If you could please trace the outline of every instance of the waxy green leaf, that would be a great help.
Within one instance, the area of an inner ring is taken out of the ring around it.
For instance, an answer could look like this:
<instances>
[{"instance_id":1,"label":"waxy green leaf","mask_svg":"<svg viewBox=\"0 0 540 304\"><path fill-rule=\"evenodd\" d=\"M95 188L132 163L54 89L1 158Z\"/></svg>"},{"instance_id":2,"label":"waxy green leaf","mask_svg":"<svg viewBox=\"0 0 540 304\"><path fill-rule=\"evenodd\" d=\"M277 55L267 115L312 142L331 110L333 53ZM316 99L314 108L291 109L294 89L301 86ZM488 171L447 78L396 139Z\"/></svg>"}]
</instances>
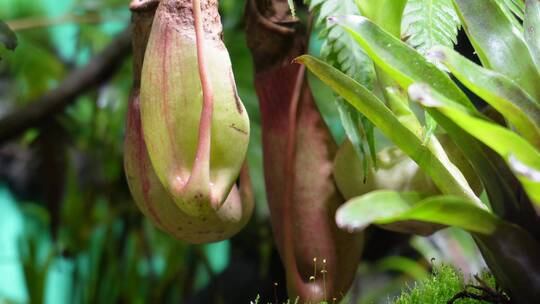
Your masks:
<instances>
[{"instance_id":1,"label":"waxy green leaf","mask_svg":"<svg viewBox=\"0 0 540 304\"><path fill-rule=\"evenodd\" d=\"M536 65L538 70L540 70L540 2L535 0L526 0L525 18L523 23L525 40L526 41L534 61Z\"/></svg>"},{"instance_id":2,"label":"waxy green leaf","mask_svg":"<svg viewBox=\"0 0 540 304\"><path fill-rule=\"evenodd\" d=\"M321 61L311 56L305 55L298 58L297 61L305 64L307 68L363 114L404 152L412 158L425 172L429 174L441 191L445 193L466 197L482 206L460 171L449 161L443 149L424 145L421 138L408 128L404 126L386 105L367 89L336 69Z\"/></svg>"},{"instance_id":3,"label":"waxy green leaf","mask_svg":"<svg viewBox=\"0 0 540 304\"><path fill-rule=\"evenodd\" d=\"M404 88L415 82L427 83L452 100L458 102L472 111L477 111L462 91L445 73L429 62L419 53L366 19L345 17L335 20L346 28L365 49L368 54L377 65L386 72ZM504 183L498 168L487 156L476 139L464 131L452 121L434 109L427 109L431 116L444 128L470 161L481 178L490 198L490 204L499 216L503 216L508 213L520 213L520 208L508 185Z\"/></svg>"},{"instance_id":4,"label":"waxy green leaf","mask_svg":"<svg viewBox=\"0 0 540 304\"><path fill-rule=\"evenodd\" d=\"M512 80L501 74L481 67L449 48L441 47L434 47L427 56L442 63L466 86L473 92L492 106L498 111L531 143L537 147L540 147L540 105L536 102L522 89Z\"/></svg>"},{"instance_id":5,"label":"waxy green leaf","mask_svg":"<svg viewBox=\"0 0 540 304\"><path fill-rule=\"evenodd\" d=\"M368 88L372 88L375 76L374 68L370 58L366 55L361 47L355 43L353 39L347 32L337 25L333 25L327 22L328 17L339 15L359 15L360 11L356 5L354 0L304 0L304 4L309 5L310 12L315 16L314 21L314 27L320 27L319 37L323 42L320 52L320 55L323 60L346 74ZM370 165L368 161L371 155L372 164L376 166L374 129L370 121L366 119L355 109L340 97L336 95L335 102L338 111L342 126L348 139L352 143L359 158L364 161L366 171Z\"/></svg>"},{"instance_id":6,"label":"waxy green leaf","mask_svg":"<svg viewBox=\"0 0 540 304\"><path fill-rule=\"evenodd\" d=\"M400 122L414 133L420 138L424 138L425 134L424 130L420 122L410 107L408 98L405 92L404 92L398 88L392 87L386 87L386 100L389 106L389 107L399 120Z\"/></svg>"},{"instance_id":7,"label":"waxy green leaf","mask_svg":"<svg viewBox=\"0 0 540 304\"><path fill-rule=\"evenodd\" d=\"M375 190L383 189L401 192L421 191L422 193L431 195L440 194L440 190L435 186L432 179L410 158L402 151L394 146L383 149L377 153L378 165L377 170L370 168L367 173L367 178L364 179L365 165L358 160L350 142L345 141L340 147L334 159L334 167L333 174L335 182L340 192L346 200L362 195ZM455 164L459 166L463 164Z\"/></svg>"},{"instance_id":8,"label":"waxy green leaf","mask_svg":"<svg viewBox=\"0 0 540 304\"><path fill-rule=\"evenodd\" d=\"M413 192L401 193L393 191L382 190L373 192L352 199L338 209L336 213L336 221L341 228L351 231L361 230L369 225L374 224L386 229L408 233L417 233L428 234L447 226L459 227L471 233L475 240L479 245L486 261L502 286L507 290L515 303L530 303L530 299L537 299L540 295L540 281L537 275L540 271L540 261L537 256L540 251L540 244L528 233L520 227L502 220L489 212L476 207L463 198L451 196L432 196L427 198L422 194Z\"/></svg>"},{"instance_id":9,"label":"waxy green leaf","mask_svg":"<svg viewBox=\"0 0 540 304\"><path fill-rule=\"evenodd\" d=\"M375 266L375 269L382 272L387 271L392 271L405 274L416 280L422 280L429 276L427 269L421 264L414 259L401 256L389 256L378 261Z\"/></svg>"},{"instance_id":10,"label":"waxy green leaf","mask_svg":"<svg viewBox=\"0 0 540 304\"><path fill-rule=\"evenodd\" d=\"M380 0L376 1L368 0L355 0L363 16L367 17L390 33L396 37L400 37L401 33L401 27L403 12L408 1L406 0Z\"/></svg>"},{"instance_id":11,"label":"waxy green leaf","mask_svg":"<svg viewBox=\"0 0 540 304\"><path fill-rule=\"evenodd\" d=\"M523 20L525 12L525 5L523 0L495 0L501 8L503 12L513 25L518 29L522 29L522 26L519 20Z\"/></svg>"},{"instance_id":12,"label":"waxy green leaf","mask_svg":"<svg viewBox=\"0 0 540 304\"><path fill-rule=\"evenodd\" d=\"M537 70L527 46L524 40L522 32L517 29L505 15L500 7L495 1L477 0L453 0L465 30L474 48L484 67L488 68L501 73L513 80L517 83L536 100L540 100L540 75Z\"/></svg>"},{"instance_id":13,"label":"waxy green leaf","mask_svg":"<svg viewBox=\"0 0 540 304\"><path fill-rule=\"evenodd\" d=\"M353 146L355 152L357 156L363 162L364 174L363 172L364 180L367 175L367 171L369 167L368 158L364 146L363 140L359 129L360 123L360 119L358 111L353 107L345 101L338 97L336 100L336 105L338 110L342 125L346 133L347 137Z\"/></svg>"},{"instance_id":14,"label":"waxy green leaf","mask_svg":"<svg viewBox=\"0 0 540 304\"><path fill-rule=\"evenodd\" d=\"M427 62L423 56L402 42L364 18L351 17L335 18L338 23L348 30L365 49L367 53L377 65L401 85L406 88L415 81L429 83L432 87L436 86L441 93L455 101L459 102L472 111L477 111L465 95L449 77L434 65ZM452 138L463 151L481 178L489 196L491 205L498 215L504 216L507 212L518 213L520 209L509 187L501 181L499 170L487 156L475 138L461 129L449 119L433 110L427 110L430 114L443 128L447 130Z\"/></svg>"},{"instance_id":15,"label":"waxy green leaf","mask_svg":"<svg viewBox=\"0 0 540 304\"><path fill-rule=\"evenodd\" d=\"M500 222L498 218L486 210L476 207L464 198L451 196L436 196L426 197L422 194L413 192L401 193L385 190L371 192L365 195L354 198L339 208L336 214L336 221L339 227L352 232L361 231L371 224L386 225L393 224L390 229L405 232L429 234L441 228L439 225L459 227L468 231L489 235L495 231Z\"/></svg>"},{"instance_id":16,"label":"waxy green leaf","mask_svg":"<svg viewBox=\"0 0 540 304\"><path fill-rule=\"evenodd\" d=\"M404 88L408 88L413 82L422 82L427 83L435 90L453 101L465 110L471 113L479 114L466 96L446 74L427 62L423 56L368 20L355 17L346 17L332 19L351 33L379 68L396 81ZM539 286L540 281L536 277L539 267L536 254L540 245L526 232L517 226L504 222L504 225L499 226L492 236L473 233L487 262L495 272L498 278L504 278L503 286L509 291L517 303L529 303L524 299L537 298L537 291L529 289L524 289L523 286ZM496 214L502 217L508 216L514 220L525 218L530 215L518 201L514 192L505 178L504 171L496 165L498 160L487 154L482 144L436 108L428 108L428 112L447 132L467 157L481 179L488 193L492 207ZM504 233L503 237L499 237L498 233ZM532 273L527 269L534 269ZM505 242L508 246L504 247Z\"/></svg>"},{"instance_id":17,"label":"waxy green leaf","mask_svg":"<svg viewBox=\"0 0 540 304\"><path fill-rule=\"evenodd\" d=\"M446 96L474 110L473 105L466 96L450 78L447 74L440 70L433 64L427 62L422 55L366 18L354 16L335 17L333 20L346 29L364 49L376 64L379 67L396 81L405 89L414 82L426 82L442 93Z\"/></svg>"},{"instance_id":18,"label":"waxy green leaf","mask_svg":"<svg viewBox=\"0 0 540 304\"><path fill-rule=\"evenodd\" d=\"M515 133L503 127L454 106L453 102L448 100L443 96L430 89L427 85L421 84L415 84L409 87L409 95L411 99L420 102L423 106L437 108L441 113L449 118L467 132L491 148L504 158L522 183L527 193L536 204L540 204L540 152L524 139Z\"/></svg>"}]
</instances>

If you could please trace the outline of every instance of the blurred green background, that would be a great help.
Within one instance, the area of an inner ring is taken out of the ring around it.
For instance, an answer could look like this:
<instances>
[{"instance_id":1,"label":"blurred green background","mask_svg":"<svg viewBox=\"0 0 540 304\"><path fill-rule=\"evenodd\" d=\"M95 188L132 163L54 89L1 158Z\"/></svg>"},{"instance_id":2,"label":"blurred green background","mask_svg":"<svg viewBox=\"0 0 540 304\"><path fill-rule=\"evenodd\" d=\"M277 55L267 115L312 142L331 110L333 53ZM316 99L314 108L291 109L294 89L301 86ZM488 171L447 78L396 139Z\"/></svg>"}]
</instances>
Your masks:
<instances>
[{"instance_id":1,"label":"blurred green background","mask_svg":"<svg viewBox=\"0 0 540 304\"><path fill-rule=\"evenodd\" d=\"M68 108L37 128L26 131L23 137L0 146L0 303L246 303L260 293L264 300L274 301L276 292L281 299L284 292L283 272L274 248L268 219L262 172L262 157L258 106L252 82L252 65L243 30L243 0L221 0L220 4L226 41L231 57L240 95L249 112L252 126L248 158L256 196L256 214L244 231L230 241L201 246L191 246L173 239L155 229L136 209L125 182L122 165L122 150L126 107L132 79L131 58L127 58L111 80L74 100ZM88 64L92 56L108 45L130 22L127 0L1 0L0 16L17 34L19 44L14 53L0 48L0 118L19 106L24 106L58 85L72 69ZM460 230L448 229L428 238L405 239L405 246L368 259L358 268L359 278L346 301L352 303L386 302L390 296L398 294L404 283L425 277L432 258L457 264L466 274L479 272L483 265L470 238ZM337 142L341 142L344 136L331 92L318 81L309 77L318 105ZM314 32L309 51L317 55L321 44ZM374 247L385 240L373 238Z\"/></svg>"}]
</instances>

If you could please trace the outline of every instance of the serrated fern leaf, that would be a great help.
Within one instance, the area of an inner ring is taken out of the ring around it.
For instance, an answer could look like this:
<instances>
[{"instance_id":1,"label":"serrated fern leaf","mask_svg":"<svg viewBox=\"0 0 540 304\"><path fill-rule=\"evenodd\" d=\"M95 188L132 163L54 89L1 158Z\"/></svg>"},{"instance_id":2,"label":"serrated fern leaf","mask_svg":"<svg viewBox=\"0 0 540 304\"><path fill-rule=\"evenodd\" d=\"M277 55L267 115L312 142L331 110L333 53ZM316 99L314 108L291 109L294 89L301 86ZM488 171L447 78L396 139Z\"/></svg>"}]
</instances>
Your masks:
<instances>
[{"instance_id":1,"label":"serrated fern leaf","mask_svg":"<svg viewBox=\"0 0 540 304\"><path fill-rule=\"evenodd\" d=\"M332 16L351 15L358 15L360 14L354 0L304 0L311 10L315 15L315 26L320 29L320 37L324 42L321 51L321 57L330 64L337 68L362 84L370 88L372 86L374 75L373 64L363 50L354 40L354 39L341 28L336 25L328 25L327 18Z\"/></svg>"},{"instance_id":2,"label":"serrated fern leaf","mask_svg":"<svg viewBox=\"0 0 540 304\"><path fill-rule=\"evenodd\" d=\"M407 43L418 50L420 53L425 54L431 48L436 45L442 45L450 47L457 43L457 36L460 25L460 20L455 11L451 0L409 0L404 12L402 26L402 35Z\"/></svg>"},{"instance_id":3,"label":"serrated fern leaf","mask_svg":"<svg viewBox=\"0 0 540 304\"><path fill-rule=\"evenodd\" d=\"M375 74L373 63L363 50L346 31L336 25L328 24L327 18L332 16L351 15L359 15L360 13L354 1L355 0L304 0L305 4L309 6L310 11L315 15L315 27L320 29L320 38L324 41L321 50L321 57L327 62L368 88L372 88ZM340 114L341 123L358 156L367 164L368 150L375 165L376 157L375 159L373 128L370 122L366 119L355 109L341 98L336 95L336 105ZM358 129L362 127L362 132ZM368 166L364 166L367 171ZM363 141L362 133L365 139Z\"/></svg>"},{"instance_id":4,"label":"serrated fern leaf","mask_svg":"<svg viewBox=\"0 0 540 304\"><path fill-rule=\"evenodd\" d=\"M437 45L442 45L452 47L457 43L457 36L460 25L460 21L453 5L452 0L409 0L405 8L402 23L402 35L404 40L419 52L424 55L433 47ZM424 143L432 136L437 126L433 118L425 111L425 125L426 130L425 134Z\"/></svg>"}]
</instances>

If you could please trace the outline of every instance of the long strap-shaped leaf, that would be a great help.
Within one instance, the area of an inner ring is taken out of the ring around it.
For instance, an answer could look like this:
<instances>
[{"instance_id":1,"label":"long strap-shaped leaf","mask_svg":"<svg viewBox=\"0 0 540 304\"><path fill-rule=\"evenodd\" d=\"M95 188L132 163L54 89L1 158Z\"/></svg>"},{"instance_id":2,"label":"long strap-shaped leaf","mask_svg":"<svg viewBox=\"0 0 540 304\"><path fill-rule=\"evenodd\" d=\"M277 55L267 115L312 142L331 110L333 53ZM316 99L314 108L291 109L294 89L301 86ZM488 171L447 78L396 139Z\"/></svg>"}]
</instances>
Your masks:
<instances>
[{"instance_id":1,"label":"long strap-shaped leaf","mask_svg":"<svg viewBox=\"0 0 540 304\"><path fill-rule=\"evenodd\" d=\"M523 26L519 22L519 20L523 20L524 18L525 5L523 0L496 0L507 17L512 23L517 28L519 29Z\"/></svg>"},{"instance_id":2,"label":"long strap-shaped leaf","mask_svg":"<svg viewBox=\"0 0 540 304\"><path fill-rule=\"evenodd\" d=\"M536 204L540 206L540 152L520 136L505 128L480 118L472 115L453 106L451 101L433 91L427 86L420 84L415 84L409 87L409 93L410 97L428 107L434 107L457 124L464 130L490 147L506 160L507 164L511 167L524 187L527 193Z\"/></svg>"},{"instance_id":3,"label":"long strap-shaped leaf","mask_svg":"<svg viewBox=\"0 0 540 304\"><path fill-rule=\"evenodd\" d=\"M365 19L356 19L352 24L354 28L346 27L354 36L378 66L393 77L400 85L406 88L416 80L428 83L437 88L448 97L466 107L472 112L477 112L465 96L453 82L442 72L432 65L426 62L423 57L397 39ZM496 203L495 208L498 214L509 216L514 220L533 215L523 213L523 208L517 201L514 194L501 176L499 170L484 153L477 140L462 130L459 126L435 109L430 109L430 113L442 127L448 131L452 138L467 156L481 177L490 195L490 200ZM516 272L516 268L524 271L529 263L533 265L536 258L536 252L521 251L521 248L538 247L529 241L533 238L521 229L522 234L513 238L507 234L508 242L512 242L510 250L520 254L519 260L508 259L508 252L501 252L501 243L499 238L483 239L481 248L487 261L505 287L515 296L516 302L525 304L528 296L537 296L530 289L538 289L538 272L522 273ZM330 70L324 70L317 73L319 77L323 77L330 86L335 86L341 91L337 91L350 102L361 103L371 101L376 106L360 109L368 118L367 113L374 111L384 113L373 101L372 97L367 96L367 100L363 90L358 88L352 80L342 79L340 74ZM395 132L391 138L400 147L400 139L394 139L401 132L396 129L389 132ZM343 22L343 18L336 21Z\"/></svg>"},{"instance_id":4,"label":"long strap-shaped leaf","mask_svg":"<svg viewBox=\"0 0 540 304\"><path fill-rule=\"evenodd\" d=\"M313 57L305 55L298 58L297 60L303 63L318 77L344 98L369 119L390 139L402 150L412 158L423 169L431 176L435 183L443 192L469 198L469 200L477 202L478 206L483 206L478 200L461 173L451 162L446 159L442 159L425 145L421 139L412 131L403 125L387 106L372 93L349 77L325 63Z\"/></svg>"},{"instance_id":5,"label":"long strap-shaped leaf","mask_svg":"<svg viewBox=\"0 0 540 304\"><path fill-rule=\"evenodd\" d=\"M400 228L402 232L411 233L416 233L419 226L428 226L423 230L433 232L429 223L462 228L469 231L489 235L493 233L502 221L490 212L476 207L463 198L452 196L436 196L428 197L420 193L412 192L401 193L389 190L378 190L349 200L346 204L339 208L336 214L336 221L341 228L350 231L361 231L371 224L385 225L403 222ZM420 222L424 224L416 224L412 221Z\"/></svg>"},{"instance_id":6,"label":"long strap-shaped leaf","mask_svg":"<svg viewBox=\"0 0 540 304\"><path fill-rule=\"evenodd\" d=\"M403 87L406 88L414 82L421 82L426 83L446 97L463 105L473 112L477 112L464 94L448 76L434 65L426 61L424 57L413 49L380 28L365 18L353 18L346 17L334 19L343 27L360 43L375 63ZM489 196L491 205L496 214L504 218L522 222L523 217L532 216L526 212L524 212L517 199L507 184L503 182L502 174L496 166L486 155L483 149L475 139L450 120L433 109L427 110L447 132L465 154L481 178Z\"/></svg>"},{"instance_id":7,"label":"long strap-shaped leaf","mask_svg":"<svg viewBox=\"0 0 540 304\"><path fill-rule=\"evenodd\" d=\"M517 30L511 22L504 14L500 6L493 0L453 0L465 30L479 58L484 66L499 72L507 76L518 83L522 87L532 96L539 101L540 98L540 77L524 39L522 33Z\"/></svg>"},{"instance_id":8,"label":"long strap-shaped leaf","mask_svg":"<svg viewBox=\"0 0 540 304\"><path fill-rule=\"evenodd\" d=\"M422 79L440 92L444 92L445 96L470 108L475 109L467 97L451 79L449 76L440 70L433 64L427 63L424 57L415 50L369 20L363 17L353 16L343 16L330 19L337 23L350 33L377 65L379 67L390 76L396 80L402 87L406 88L411 84Z\"/></svg>"},{"instance_id":9,"label":"long strap-shaped leaf","mask_svg":"<svg viewBox=\"0 0 540 304\"><path fill-rule=\"evenodd\" d=\"M408 1L406 0L380 0L376 1L368 0L355 0L363 16L365 16L373 20L393 35L399 37L401 33L401 25L403 14L403 12Z\"/></svg>"},{"instance_id":10,"label":"long strap-shaped leaf","mask_svg":"<svg viewBox=\"0 0 540 304\"><path fill-rule=\"evenodd\" d=\"M352 37L339 26L328 24L327 18L334 15L351 14L357 15L361 13L353 0L329 0L325 1L315 0L304 0L314 17L314 27L320 27L319 38L325 42L321 47L321 57L325 61L364 85L369 88L372 88L375 75L374 68L370 58L365 54L362 48L355 43ZM366 171L369 168L369 156L376 167L376 155L374 129L370 121L366 119L357 111L340 97L336 96L335 102L343 128L347 137L352 144L358 157L364 162Z\"/></svg>"},{"instance_id":11,"label":"long strap-shaped leaf","mask_svg":"<svg viewBox=\"0 0 540 304\"><path fill-rule=\"evenodd\" d=\"M384 228L409 233L430 232L445 226L452 226L459 227L471 233L477 242L481 245L481 249L490 267L499 281L503 286L512 286L512 300L516 303L529 303L540 298L540 280L537 274L540 273L540 260L536 257L540 250L540 244L520 227L502 220L496 216L469 203L465 199L453 196L441 196L427 197L419 193L400 193L392 191L382 190L373 192L354 198L338 209L336 216L336 221L340 227L352 231L358 231L372 224L380 225Z\"/></svg>"},{"instance_id":12,"label":"long strap-shaped leaf","mask_svg":"<svg viewBox=\"0 0 540 304\"><path fill-rule=\"evenodd\" d=\"M526 0L526 6L524 24L524 36L532 56L534 60L538 70L540 70L540 2L535 0Z\"/></svg>"},{"instance_id":13,"label":"long strap-shaped leaf","mask_svg":"<svg viewBox=\"0 0 540 304\"><path fill-rule=\"evenodd\" d=\"M513 81L507 77L499 73L484 68L476 64L449 48L438 46L429 51L429 56L442 63L465 85L473 92L482 98L497 110L531 143L540 149L540 105L533 100L528 94Z\"/></svg>"}]
</instances>

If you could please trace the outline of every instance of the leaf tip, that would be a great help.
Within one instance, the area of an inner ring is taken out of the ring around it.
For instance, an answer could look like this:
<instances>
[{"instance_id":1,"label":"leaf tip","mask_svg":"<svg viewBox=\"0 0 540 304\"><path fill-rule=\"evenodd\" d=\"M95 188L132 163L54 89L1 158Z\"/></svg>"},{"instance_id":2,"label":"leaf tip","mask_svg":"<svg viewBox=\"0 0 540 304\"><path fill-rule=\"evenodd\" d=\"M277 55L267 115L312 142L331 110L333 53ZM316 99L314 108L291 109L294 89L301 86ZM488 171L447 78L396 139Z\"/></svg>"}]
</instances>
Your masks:
<instances>
[{"instance_id":1,"label":"leaf tip","mask_svg":"<svg viewBox=\"0 0 540 304\"><path fill-rule=\"evenodd\" d=\"M354 15L343 15L341 16L331 16L327 18L328 27L329 26L333 26L337 24L345 24L343 23L350 24L360 24L367 21L368 19L362 16Z\"/></svg>"},{"instance_id":2,"label":"leaf tip","mask_svg":"<svg viewBox=\"0 0 540 304\"><path fill-rule=\"evenodd\" d=\"M294 58L291 62L291 63L296 64L304 64L305 62L306 57L307 59L307 55L301 55L301 56Z\"/></svg>"},{"instance_id":3,"label":"leaf tip","mask_svg":"<svg viewBox=\"0 0 540 304\"><path fill-rule=\"evenodd\" d=\"M415 83L409 86L408 91L409 98L413 101L417 102L426 107L437 107L442 106L442 103L435 99L431 93L431 89L428 84L420 83Z\"/></svg>"},{"instance_id":4,"label":"leaf tip","mask_svg":"<svg viewBox=\"0 0 540 304\"><path fill-rule=\"evenodd\" d=\"M522 176L534 182L540 183L540 171L537 170L525 164L518 159L515 155L511 154L510 154L508 158L508 161L511 168L513 172L517 175Z\"/></svg>"},{"instance_id":5,"label":"leaf tip","mask_svg":"<svg viewBox=\"0 0 540 304\"><path fill-rule=\"evenodd\" d=\"M447 56L446 52L445 47L441 46L436 46L432 48L426 53L426 59L430 62L434 64L439 64L444 62L447 60Z\"/></svg>"},{"instance_id":6,"label":"leaf tip","mask_svg":"<svg viewBox=\"0 0 540 304\"><path fill-rule=\"evenodd\" d=\"M327 24L330 26L336 25L338 22L338 17L334 16L331 16L327 18Z\"/></svg>"},{"instance_id":7,"label":"leaf tip","mask_svg":"<svg viewBox=\"0 0 540 304\"><path fill-rule=\"evenodd\" d=\"M360 232L366 228L367 227L366 223L356 220L351 220L351 219L347 217L347 213L344 209L343 207L338 209L335 216L335 220L338 227L339 228L348 232L349 233L355 233Z\"/></svg>"}]
</instances>

